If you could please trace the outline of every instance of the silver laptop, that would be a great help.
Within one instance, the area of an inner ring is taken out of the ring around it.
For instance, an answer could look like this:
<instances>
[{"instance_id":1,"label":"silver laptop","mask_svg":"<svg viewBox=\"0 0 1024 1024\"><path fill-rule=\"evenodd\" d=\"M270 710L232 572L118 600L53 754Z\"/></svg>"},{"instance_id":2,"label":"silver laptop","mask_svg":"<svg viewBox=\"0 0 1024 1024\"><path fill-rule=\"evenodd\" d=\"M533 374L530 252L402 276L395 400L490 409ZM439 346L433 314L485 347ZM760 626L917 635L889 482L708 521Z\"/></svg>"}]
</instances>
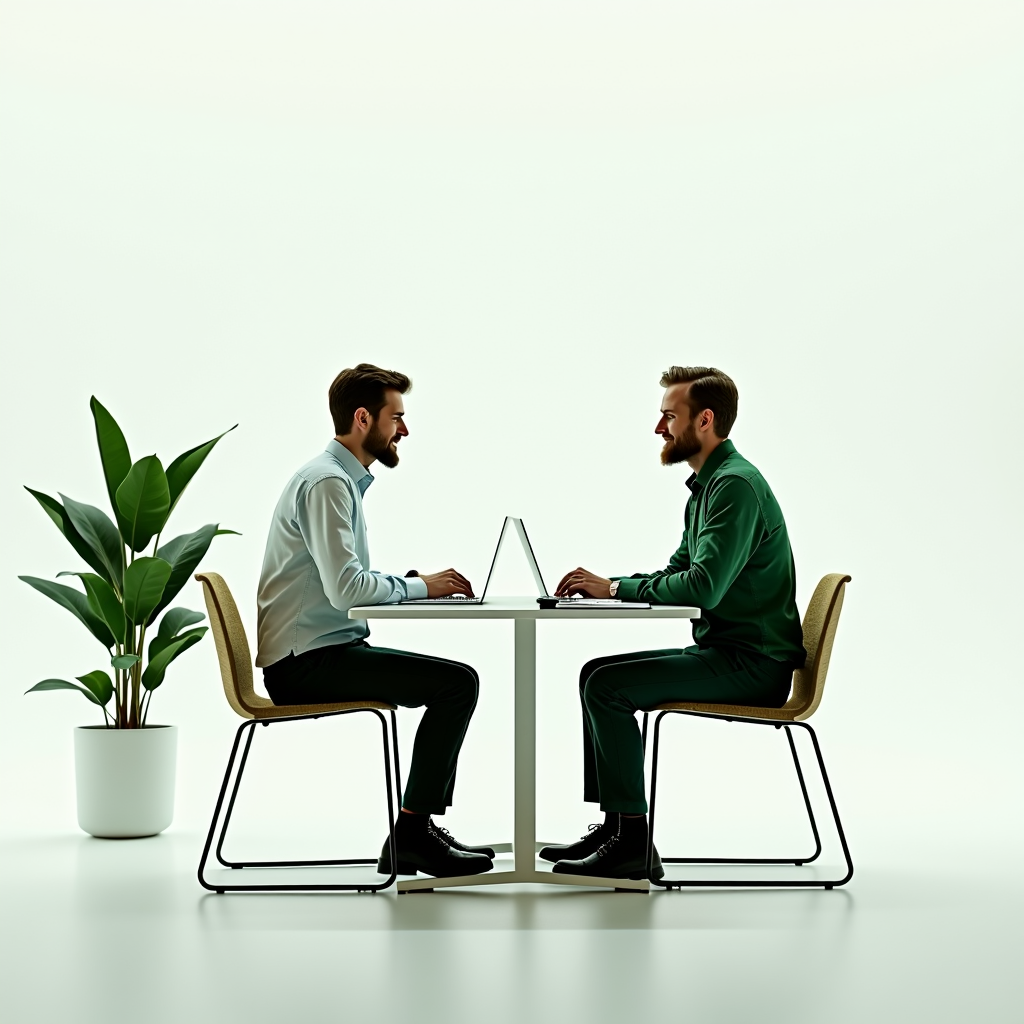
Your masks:
<instances>
[{"instance_id":1,"label":"silver laptop","mask_svg":"<svg viewBox=\"0 0 1024 1024\"><path fill-rule=\"evenodd\" d=\"M458 594L435 598L406 599L399 603L404 604L443 604L478 605L483 604L503 540L510 522L510 517L506 517L503 523L487 577L482 591L479 596L471 598Z\"/></svg>"},{"instance_id":2,"label":"silver laptop","mask_svg":"<svg viewBox=\"0 0 1024 1024\"><path fill-rule=\"evenodd\" d=\"M538 590L539 600L554 601L559 600L548 593L534 552L522 519L517 517L508 517L506 522L511 522L518 536L532 573Z\"/></svg>"},{"instance_id":3,"label":"silver laptop","mask_svg":"<svg viewBox=\"0 0 1024 1024\"><path fill-rule=\"evenodd\" d=\"M549 594L545 584L534 552L523 522L520 518L511 517L505 521L512 523L518 535L532 572L539 595L537 601L543 608L587 608L650 609L650 604L646 602L626 602L616 598L595 599L576 595L570 598L562 599Z\"/></svg>"}]
</instances>

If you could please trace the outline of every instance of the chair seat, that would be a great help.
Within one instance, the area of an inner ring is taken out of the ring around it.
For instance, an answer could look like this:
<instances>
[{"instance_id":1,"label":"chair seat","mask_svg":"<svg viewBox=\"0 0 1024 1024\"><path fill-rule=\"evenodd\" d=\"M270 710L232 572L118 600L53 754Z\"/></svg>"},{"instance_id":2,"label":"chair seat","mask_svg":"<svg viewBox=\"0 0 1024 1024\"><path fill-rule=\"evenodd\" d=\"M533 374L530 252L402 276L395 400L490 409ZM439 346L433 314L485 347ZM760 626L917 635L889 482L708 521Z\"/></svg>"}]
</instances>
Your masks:
<instances>
[{"instance_id":1,"label":"chair seat","mask_svg":"<svg viewBox=\"0 0 1024 1024\"><path fill-rule=\"evenodd\" d=\"M311 716L360 709L372 709L393 711L397 710L397 706L382 701L357 701L317 704L289 705L276 705L271 701L256 695L255 706L251 705L248 709L256 720ZM250 696L249 701L254 700Z\"/></svg>"},{"instance_id":2,"label":"chair seat","mask_svg":"<svg viewBox=\"0 0 1024 1024\"><path fill-rule=\"evenodd\" d=\"M804 709L800 707L785 707L777 708L683 702L671 702L661 704L649 709L643 709L648 712L671 711L690 711L714 715L760 719L772 721L796 721Z\"/></svg>"}]
</instances>

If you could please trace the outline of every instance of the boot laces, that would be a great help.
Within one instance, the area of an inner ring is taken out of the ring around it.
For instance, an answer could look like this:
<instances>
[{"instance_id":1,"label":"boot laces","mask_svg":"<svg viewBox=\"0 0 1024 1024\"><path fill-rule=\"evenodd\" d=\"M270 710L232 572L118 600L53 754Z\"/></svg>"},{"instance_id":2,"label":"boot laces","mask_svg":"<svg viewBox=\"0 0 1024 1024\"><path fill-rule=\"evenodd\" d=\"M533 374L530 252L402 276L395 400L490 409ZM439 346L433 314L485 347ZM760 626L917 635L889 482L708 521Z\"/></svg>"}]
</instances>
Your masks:
<instances>
[{"instance_id":1,"label":"boot laces","mask_svg":"<svg viewBox=\"0 0 1024 1024\"><path fill-rule=\"evenodd\" d=\"M431 820L431 829L440 840L450 847L457 849L461 848L454 836L445 828L439 825Z\"/></svg>"}]
</instances>

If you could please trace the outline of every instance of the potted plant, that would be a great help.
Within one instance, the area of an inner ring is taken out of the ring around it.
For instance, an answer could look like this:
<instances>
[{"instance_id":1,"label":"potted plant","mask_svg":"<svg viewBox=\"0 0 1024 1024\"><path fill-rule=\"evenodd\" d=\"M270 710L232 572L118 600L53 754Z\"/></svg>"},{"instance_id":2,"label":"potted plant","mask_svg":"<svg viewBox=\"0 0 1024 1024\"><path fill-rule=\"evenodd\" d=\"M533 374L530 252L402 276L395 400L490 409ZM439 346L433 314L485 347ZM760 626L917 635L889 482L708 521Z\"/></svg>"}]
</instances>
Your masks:
<instances>
[{"instance_id":1,"label":"potted plant","mask_svg":"<svg viewBox=\"0 0 1024 1024\"><path fill-rule=\"evenodd\" d=\"M212 524L161 543L165 525L187 486L223 434L180 455L165 469L155 454L132 462L124 435L110 414L94 396L90 403L113 520L101 509L60 495L61 501L26 487L91 571L61 572L59 576L78 576L85 591L38 577L18 577L74 615L109 653L109 665L77 677L77 682L52 678L41 681L25 692L75 689L103 711L103 724L74 729L78 820L82 830L99 837L124 838L157 834L170 824L173 814L177 727L148 724L150 703L170 664L203 637L207 627L195 626L206 616L183 607L167 607L202 560L215 536L233 532Z\"/></svg>"}]
</instances>

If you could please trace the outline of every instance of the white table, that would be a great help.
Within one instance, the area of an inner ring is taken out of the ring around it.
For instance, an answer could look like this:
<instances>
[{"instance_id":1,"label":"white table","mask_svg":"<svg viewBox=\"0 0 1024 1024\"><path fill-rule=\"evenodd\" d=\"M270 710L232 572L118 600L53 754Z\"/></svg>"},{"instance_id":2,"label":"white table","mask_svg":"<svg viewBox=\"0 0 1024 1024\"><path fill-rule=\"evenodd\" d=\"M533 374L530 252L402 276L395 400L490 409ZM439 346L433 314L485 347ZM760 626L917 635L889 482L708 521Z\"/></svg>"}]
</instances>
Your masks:
<instances>
[{"instance_id":1,"label":"white table","mask_svg":"<svg viewBox=\"0 0 1024 1024\"><path fill-rule=\"evenodd\" d=\"M444 887L512 883L541 883L648 891L650 882L552 873L547 863L538 864L535 817L536 803L536 620L565 622L580 619L652 620L657 619L692 619L700 616L699 608L676 606L653 606L649 609L541 609L533 597L488 598L483 605L433 604L428 605L402 604L377 605L352 608L348 617L356 619L410 619L483 620L510 619L514 621L514 831L512 844L494 844L496 852L514 852L514 869L467 876L400 880L397 885L399 893Z\"/></svg>"}]
</instances>

